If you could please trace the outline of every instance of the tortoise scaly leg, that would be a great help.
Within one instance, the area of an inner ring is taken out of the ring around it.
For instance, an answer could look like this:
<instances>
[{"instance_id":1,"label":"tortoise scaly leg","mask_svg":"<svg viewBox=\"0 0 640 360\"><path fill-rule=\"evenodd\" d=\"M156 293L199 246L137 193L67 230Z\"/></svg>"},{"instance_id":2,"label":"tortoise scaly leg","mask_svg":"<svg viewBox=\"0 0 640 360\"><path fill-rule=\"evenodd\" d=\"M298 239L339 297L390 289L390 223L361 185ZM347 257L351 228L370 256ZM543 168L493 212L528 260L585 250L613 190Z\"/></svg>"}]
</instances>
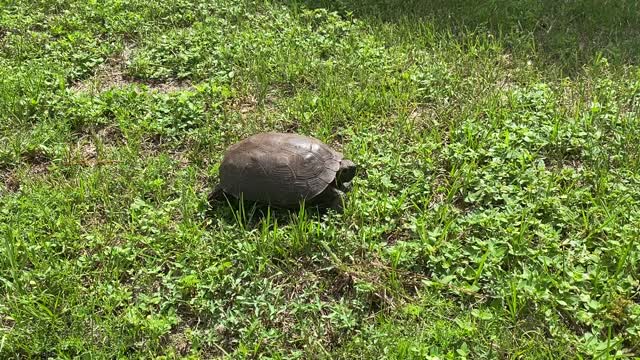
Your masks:
<instances>
[{"instance_id":1,"label":"tortoise scaly leg","mask_svg":"<svg viewBox=\"0 0 640 360\"><path fill-rule=\"evenodd\" d=\"M208 197L208 201L210 204L224 200L225 200L225 194L220 184L217 184L213 190L211 192Z\"/></svg>"},{"instance_id":2,"label":"tortoise scaly leg","mask_svg":"<svg viewBox=\"0 0 640 360\"><path fill-rule=\"evenodd\" d=\"M342 213L344 209L344 205L343 201L344 199L345 193L337 188L331 187L331 191L329 199L330 199L328 206L329 208L334 210L338 213Z\"/></svg>"}]
</instances>

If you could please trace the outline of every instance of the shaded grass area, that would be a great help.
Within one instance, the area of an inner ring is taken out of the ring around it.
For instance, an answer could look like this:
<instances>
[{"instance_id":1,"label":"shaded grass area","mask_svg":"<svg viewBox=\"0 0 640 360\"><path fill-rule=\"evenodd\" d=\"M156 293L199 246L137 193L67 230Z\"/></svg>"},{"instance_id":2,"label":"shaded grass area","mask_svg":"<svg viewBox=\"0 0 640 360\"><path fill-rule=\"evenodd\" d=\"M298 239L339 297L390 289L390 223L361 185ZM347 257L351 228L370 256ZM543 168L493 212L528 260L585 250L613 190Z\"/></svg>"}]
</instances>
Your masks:
<instances>
[{"instance_id":1,"label":"shaded grass area","mask_svg":"<svg viewBox=\"0 0 640 360\"><path fill-rule=\"evenodd\" d=\"M596 3L574 6L601 16L578 22L550 16L578 11L563 3L552 8L526 7L527 2L444 3L342 2L314 10L301 3L237 1L110 1L99 3L46 1L10 2L0 16L0 281L0 352L10 357L179 357L364 358L500 358L519 354L529 358L636 355L639 351L638 238L640 213L639 140L640 77L630 46L619 33L637 30L634 18L616 16L636 5L622 1L598 13ZM297 131L327 141L365 169L354 182L345 214L257 213L253 209L209 208L207 201L223 151L230 144L256 131ZM572 34L584 31L595 39L571 58ZM540 18L553 30L564 24L565 33L531 31ZM611 24L609 36L596 24ZM571 68L571 78L557 77ZM593 56L598 47L606 57Z\"/></svg>"},{"instance_id":2,"label":"shaded grass area","mask_svg":"<svg viewBox=\"0 0 640 360\"><path fill-rule=\"evenodd\" d=\"M576 75L584 65L590 64L602 56L617 64L639 64L640 21L637 15L640 11L639 3L631 0L615 1L528 1L494 0L470 1L466 0L444 1L437 0L423 1L416 0L404 1L391 0L375 1L359 1L341 0L337 1L295 1L287 2L295 7L301 4L314 8L324 8L366 19L376 24L387 24L389 29L410 28L429 24L441 32L452 34L463 41L470 34L498 37L509 52L525 56L546 66L550 66L570 75ZM420 41L413 37L411 41Z\"/></svg>"}]
</instances>

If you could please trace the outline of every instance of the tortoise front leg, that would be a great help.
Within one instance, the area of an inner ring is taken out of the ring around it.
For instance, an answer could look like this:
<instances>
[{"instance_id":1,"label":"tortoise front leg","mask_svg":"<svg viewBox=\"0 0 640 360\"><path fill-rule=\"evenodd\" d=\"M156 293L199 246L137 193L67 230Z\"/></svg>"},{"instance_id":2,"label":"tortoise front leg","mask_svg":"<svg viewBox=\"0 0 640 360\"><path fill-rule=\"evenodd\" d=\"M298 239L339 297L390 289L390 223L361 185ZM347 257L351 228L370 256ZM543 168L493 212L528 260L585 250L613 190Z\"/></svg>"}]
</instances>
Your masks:
<instances>
[{"instance_id":1,"label":"tortoise front leg","mask_svg":"<svg viewBox=\"0 0 640 360\"><path fill-rule=\"evenodd\" d=\"M348 182L344 183L338 184L337 189L338 189L343 192L349 192L352 190L353 186L352 182Z\"/></svg>"},{"instance_id":2,"label":"tortoise front leg","mask_svg":"<svg viewBox=\"0 0 640 360\"><path fill-rule=\"evenodd\" d=\"M334 210L339 213L342 213L344 209L344 199L345 193L342 191L336 188L332 187L330 187L330 192L328 198L328 206L329 208Z\"/></svg>"},{"instance_id":3,"label":"tortoise front leg","mask_svg":"<svg viewBox=\"0 0 640 360\"><path fill-rule=\"evenodd\" d=\"M225 194L220 184L217 184L211 192L208 197L209 204L210 203L218 202L224 200L225 200Z\"/></svg>"}]
</instances>

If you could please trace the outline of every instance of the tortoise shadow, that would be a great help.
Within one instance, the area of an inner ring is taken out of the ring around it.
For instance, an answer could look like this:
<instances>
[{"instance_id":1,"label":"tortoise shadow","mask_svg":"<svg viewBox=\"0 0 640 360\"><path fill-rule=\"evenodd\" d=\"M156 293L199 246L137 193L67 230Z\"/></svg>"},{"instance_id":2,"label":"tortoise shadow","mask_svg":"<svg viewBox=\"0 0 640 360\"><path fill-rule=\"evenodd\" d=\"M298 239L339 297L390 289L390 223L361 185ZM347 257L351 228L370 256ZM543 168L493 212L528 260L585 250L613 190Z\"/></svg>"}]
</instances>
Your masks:
<instances>
[{"instance_id":1,"label":"tortoise shadow","mask_svg":"<svg viewBox=\"0 0 640 360\"><path fill-rule=\"evenodd\" d=\"M206 213L207 217L220 219L228 225L233 225L238 226L244 229L253 229L265 222L272 223L276 222L279 225L288 225L294 223L300 219L309 219L324 220L331 213L342 213L344 212L317 205L304 205L288 208L275 207L252 201L238 199L225 197L225 200L208 199Z\"/></svg>"}]
</instances>

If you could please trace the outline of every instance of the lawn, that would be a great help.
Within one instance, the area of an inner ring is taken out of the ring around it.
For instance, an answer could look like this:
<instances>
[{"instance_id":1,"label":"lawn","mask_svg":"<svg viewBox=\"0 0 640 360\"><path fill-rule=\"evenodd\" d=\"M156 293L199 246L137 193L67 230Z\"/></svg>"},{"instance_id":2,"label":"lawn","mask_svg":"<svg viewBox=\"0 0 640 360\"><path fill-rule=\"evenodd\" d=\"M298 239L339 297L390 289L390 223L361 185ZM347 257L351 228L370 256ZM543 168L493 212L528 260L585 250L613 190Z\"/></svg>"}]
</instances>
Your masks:
<instances>
[{"instance_id":1,"label":"lawn","mask_svg":"<svg viewBox=\"0 0 640 360\"><path fill-rule=\"evenodd\" d=\"M171 0L0 0L0 358L117 358L428 359L499 358L554 359L640 357L640 16L640 1L463 0ZM271 210L208 204L207 198L216 181L220 161L228 145L260 131L298 132L323 140L361 166L343 213Z\"/></svg>"}]
</instances>

